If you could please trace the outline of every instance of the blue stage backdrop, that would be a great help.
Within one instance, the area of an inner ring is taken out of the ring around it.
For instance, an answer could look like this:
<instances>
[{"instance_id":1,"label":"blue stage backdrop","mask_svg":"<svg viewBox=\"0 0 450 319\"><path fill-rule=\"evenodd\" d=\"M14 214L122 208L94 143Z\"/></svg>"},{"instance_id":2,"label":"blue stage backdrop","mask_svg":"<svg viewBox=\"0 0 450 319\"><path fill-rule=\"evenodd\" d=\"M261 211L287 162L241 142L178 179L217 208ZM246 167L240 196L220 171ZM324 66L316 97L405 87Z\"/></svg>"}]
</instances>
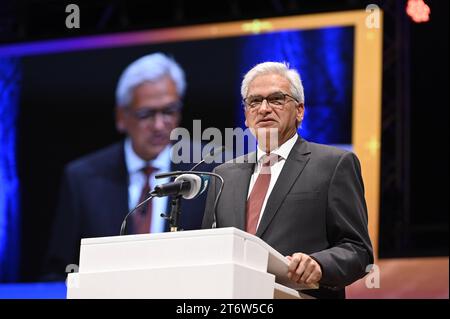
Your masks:
<instances>
[{"instance_id":1,"label":"blue stage backdrop","mask_svg":"<svg viewBox=\"0 0 450 319\"><path fill-rule=\"evenodd\" d=\"M315 142L329 144L351 144L351 130L353 83L353 57L354 53L353 32L353 27L333 27L313 30L291 31L277 32L259 35L241 37L239 41L241 46L239 72L243 75L256 64L267 61L288 62L290 66L299 70L305 92L305 119L299 132L305 139ZM238 114L237 123L244 129L244 114L241 110ZM242 110L241 95L236 95L238 107ZM240 87L236 87L234 92L240 92Z\"/></svg>"},{"instance_id":2,"label":"blue stage backdrop","mask_svg":"<svg viewBox=\"0 0 450 319\"><path fill-rule=\"evenodd\" d=\"M17 174L16 159L17 140L16 129L19 107L19 93L21 74L19 60L18 58L0 58L0 282L11 282L17 280L19 267L18 264L20 247L19 242L19 183Z\"/></svg>"}]
</instances>

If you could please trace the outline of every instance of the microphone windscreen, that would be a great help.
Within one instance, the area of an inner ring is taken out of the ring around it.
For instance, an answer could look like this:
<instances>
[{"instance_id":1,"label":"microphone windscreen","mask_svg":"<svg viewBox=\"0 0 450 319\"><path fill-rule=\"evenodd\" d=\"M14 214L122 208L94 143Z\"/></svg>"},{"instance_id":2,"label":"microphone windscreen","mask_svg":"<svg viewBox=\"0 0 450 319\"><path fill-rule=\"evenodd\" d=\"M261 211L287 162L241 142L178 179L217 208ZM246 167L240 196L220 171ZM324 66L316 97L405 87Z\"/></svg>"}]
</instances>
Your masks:
<instances>
[{"instance_id":1,"label":"microphone windscreen","mask_svg":"<svg viewBox=\"0 0 450 319\"><path fill-rule=\"evenodd\" d=\"M191 199L196 197L202 190L203 186L203 182L202 178L198 175L194 174L183 174L176 177L175 181L185 181L190 183L190 190L182 195L183 198L187 199Z\"/></svg>"}]
</instances>

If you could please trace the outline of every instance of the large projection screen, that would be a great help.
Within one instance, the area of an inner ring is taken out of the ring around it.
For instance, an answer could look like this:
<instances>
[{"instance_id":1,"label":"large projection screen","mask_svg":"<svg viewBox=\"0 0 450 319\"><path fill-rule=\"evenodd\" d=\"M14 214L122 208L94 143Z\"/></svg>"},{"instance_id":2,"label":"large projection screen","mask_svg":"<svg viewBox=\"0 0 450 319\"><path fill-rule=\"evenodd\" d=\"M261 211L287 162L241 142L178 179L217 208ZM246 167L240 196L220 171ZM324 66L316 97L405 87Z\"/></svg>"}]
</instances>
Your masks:
<instances>
[{"instance_id":1,"label":"large projection screen","mask_svg":"<svg viewBox=\"0 0 450 319\"><path fill-rule=\"evenodd\" d=\"M200 64L203 59L205 69L212 60L216 65L221 64L223 80L219 81L220 75L208 74L211 81L205 80L202 74L203 70L192 65L188 74L193 74L190 78L203 77L203 82L188 83L188 92L192 91L191 104L199 105L199 109L193 108L194 118L204 119L207 124L212 112L205 107L200 107L204 101L196 100L195 92L208 92L210 83L215 80L223 94L222 103L233 104L234 127L242 126L243 113L239 111L239 86L243 73L256 63L268 58L279 60L285 58L276 41L283 41L283 46L289 48L286 54L291 58L290 64L299 68L305 87L305 101L306 113L304 125L299 131L302 136L314 142L338 145L353 150L361 160L369 218L369 230L376 256L378 249L378 231L380 188L381 108L382 58L382 25L373 28L367 21L369 13L365 11L350 11L344 12L306 15L190 26L56 40L11 45L0 47L0 58L16 57L24 60L24 77L26 81L26 66L32 64L32 59L46 57L56 65L65 59L71 59L71 54L80 54L84 60L96 54L103 57L115 50L114 58L123 55L124 50L146 51L170 48L176 59L189 69L189 61ZM24 88L23 92L29 95L21 99L26 108L39 99L31 95L39 90ZM221 46L220 53L232 52L229 60L222 56L219 62L211 52L219 52L216 45ZM101 82L101 71L95 77L99 84L99 93L106 84ZM108 59L97 58L98 65L107 65ZM100 101L103 97L95 97L93 91L85 91L87 95ZM232 75L223 73L226 68L235 68ZM118 72L126 64L124 59L119 66L114 66ZM234 45L239 45L241 52L234 52ZM72 93L73 98L80 98L80 94ZM233 84L226 82L228 78L233 78ZM325 92L330 88L335 88L331 93ZM106 79L112 84L116 79ZM322 52L316 56L313 52ZM72 78L74 84L78 78ZM93 83L94 79L85 79ZM114 64L113 55L110 62ZM345 51L348 46L351 52ZM307 60L315 56L313 61ZM233 65L237 60L239 65ZM45 78L41 84L45 85Z\"/></svg>"}]
</instances>

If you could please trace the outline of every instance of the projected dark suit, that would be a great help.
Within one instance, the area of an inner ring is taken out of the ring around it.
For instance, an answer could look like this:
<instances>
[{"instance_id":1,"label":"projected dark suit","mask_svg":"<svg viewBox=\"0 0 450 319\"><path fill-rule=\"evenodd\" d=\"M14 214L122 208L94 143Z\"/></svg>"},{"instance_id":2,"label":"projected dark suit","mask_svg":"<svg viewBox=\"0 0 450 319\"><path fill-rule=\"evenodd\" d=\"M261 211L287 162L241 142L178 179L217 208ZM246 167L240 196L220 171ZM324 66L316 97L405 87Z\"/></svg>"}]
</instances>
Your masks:
<instances>
[{"instance_id":1,"label":"projected dark suit","mask_svg":"<svg viewBox=\"0 0 450 319\"><path fill-rule=\"evenodd\" d=\"M65 280L65 269L68 264L78 264L80 242L81 238L112 236L117 236L123 219L128 211L128 176L124 156L124 146L121 142L73 162L66 167L63 178L59 204L52 234L48 256L44 268L45 275L41 280ZM200 229L203 215L206 194L202 194L198 198L191 200L182 200L181 213L181 225L184 230ZM194 164L172 164L171 170L189 170ZM213 166L203 164L198 169L211 170ZM165 213L171 212L168 206Z\"/></svg>"}]
</instances>

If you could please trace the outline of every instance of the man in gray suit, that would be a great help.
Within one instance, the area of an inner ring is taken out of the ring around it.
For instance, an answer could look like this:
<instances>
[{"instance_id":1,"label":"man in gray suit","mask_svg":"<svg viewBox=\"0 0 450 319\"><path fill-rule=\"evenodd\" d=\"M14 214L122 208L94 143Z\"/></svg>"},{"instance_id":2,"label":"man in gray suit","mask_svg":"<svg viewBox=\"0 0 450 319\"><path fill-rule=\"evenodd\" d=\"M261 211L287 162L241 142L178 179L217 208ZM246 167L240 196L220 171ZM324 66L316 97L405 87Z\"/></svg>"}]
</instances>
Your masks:
<instances>
[{"instance_id":1,"label":"man in gray suit","mask_svg":"<svg viewBox=\"0 0 450 319\"><path fill-rule=\"evenodd\" d=\"M246 124L258 140L257 151L218 166L214 171L224 178L224 188L214 213L214 202L219 188L213 180L210 186L203 221L203 228L211 228L215 221L217 227L235 227L256 235L289 259L288 277L295 282L305 284L319 284L319 289L302 291L317 298L345 298L345 287L365 275L367 266L373 263L373 253L367 227L368 220L359 160L353 153L332 147L309 142L298 136L297 129L304 118L304 92L298 72L282 63L266 62L256 66L245 75L241 89L245 107Z\"/></svg>"}]
</instances>

